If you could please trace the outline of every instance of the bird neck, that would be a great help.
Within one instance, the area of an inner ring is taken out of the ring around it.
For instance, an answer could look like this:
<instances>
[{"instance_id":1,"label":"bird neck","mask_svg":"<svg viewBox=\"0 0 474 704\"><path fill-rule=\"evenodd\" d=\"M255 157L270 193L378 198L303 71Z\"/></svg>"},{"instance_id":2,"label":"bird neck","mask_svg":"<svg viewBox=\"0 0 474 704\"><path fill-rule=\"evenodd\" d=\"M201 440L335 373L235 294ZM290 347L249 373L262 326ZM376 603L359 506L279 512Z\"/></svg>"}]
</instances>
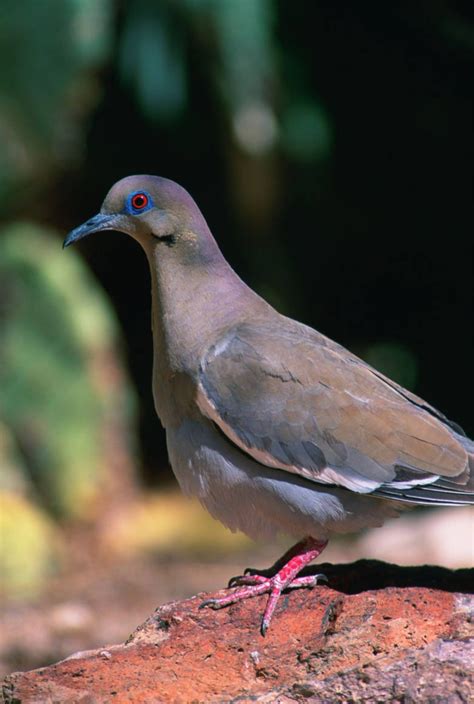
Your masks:
<instances>
[{"instance_id":1,"label":"bird neck","mask_svg":"<svg viewBox=\"0 0 474 704\"><path fill-rule=\"evenodd\" d=\"M172 375L181 372L195 375L203 352L216 341L223 331L247 318L257 308L269 306L238 277L218 250L218 255L211 261L199 264L182 261L170 251L163 252L160 245L147 253L150 266L152 283L152 318L155 373Z\"/></svg>"}]
</instances>

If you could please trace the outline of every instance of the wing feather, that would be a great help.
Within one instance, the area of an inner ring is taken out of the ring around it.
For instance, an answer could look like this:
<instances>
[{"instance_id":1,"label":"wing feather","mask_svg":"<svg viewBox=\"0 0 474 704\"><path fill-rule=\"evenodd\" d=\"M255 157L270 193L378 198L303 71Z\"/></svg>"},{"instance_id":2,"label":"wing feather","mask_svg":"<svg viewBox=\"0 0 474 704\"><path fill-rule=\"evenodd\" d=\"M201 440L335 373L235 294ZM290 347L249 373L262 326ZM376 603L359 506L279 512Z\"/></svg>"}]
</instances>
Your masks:
<instances>
[{"instance_id":1,"label":"wing feather","mask_svg":"<svg viewBox=\"0 0 474 704\"><path fill-rule=\"evenodd\" d=\"M468 454L456 431L457 427L424 401L390 381L350 353L313 330L286 318L280 318L280 324L271 326L264 323L244 323L227 332L205 355L200 366L198 402L202 412L214 421L227 436L244 451L263 464L299 474L318 482L337 484L359 492L368 492L393 485L393 489L420 484L420 488L442 477L453 480L467 470Z\"/></svg>"}]
</instances>

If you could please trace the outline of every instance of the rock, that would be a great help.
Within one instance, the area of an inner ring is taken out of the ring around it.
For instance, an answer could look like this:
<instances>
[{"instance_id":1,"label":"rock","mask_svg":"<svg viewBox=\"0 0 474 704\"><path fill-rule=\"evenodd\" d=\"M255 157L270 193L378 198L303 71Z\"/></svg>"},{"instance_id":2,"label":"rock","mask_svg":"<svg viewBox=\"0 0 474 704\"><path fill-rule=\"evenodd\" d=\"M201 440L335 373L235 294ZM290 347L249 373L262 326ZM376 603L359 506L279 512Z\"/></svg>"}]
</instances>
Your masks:
<instances>
[{"instance_id":1,"label":"rock","mask_svg":"<svg viewBox=\"0 0 474 704\"><path fill-rule=\"evenodd\" d=\"M399 567L375 561L362 561L348 565L318 565L328 577L330 586L319 586L311 591L297 590L282 597L267 637L263 638L258 629L266 597L258 597L219 611L198 608L206 594L161 606L122 644L79 653L55 665L7 677L3 684L3 701L8 704L51 702L82 704L113 702L181 703L276 702L286 704L297 702L414 702L471 702L474 673L474 629L472 625L474 570L451 571L434 567Z\"/></svg>"}]
</instances>

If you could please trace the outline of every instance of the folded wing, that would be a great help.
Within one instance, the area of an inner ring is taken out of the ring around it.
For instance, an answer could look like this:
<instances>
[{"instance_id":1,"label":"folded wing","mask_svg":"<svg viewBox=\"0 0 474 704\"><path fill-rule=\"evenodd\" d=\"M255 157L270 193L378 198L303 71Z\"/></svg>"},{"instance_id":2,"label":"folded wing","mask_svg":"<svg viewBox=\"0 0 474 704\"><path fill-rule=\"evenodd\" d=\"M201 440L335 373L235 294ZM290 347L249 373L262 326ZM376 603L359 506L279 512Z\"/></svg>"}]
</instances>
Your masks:
<instances>
[{"instance_id":1,"label":"folded wing","mask_svg":"<svg viewBox=\"0 0 474 704\"><path fill-rule=\"evenodd\" d=\"M461 491L463 504L472 495L466 487L469 476L469 453L459 428L422 400L383 376L359 359L315 331L285 318L279 318L277 325L244 323L227 332L206 354L200 366L198 403L201 409L235 445L262 464L304 476L315 482L343 486L350 490L420 503L458 503L457 495Z\"/></svg>"}]
</instances>

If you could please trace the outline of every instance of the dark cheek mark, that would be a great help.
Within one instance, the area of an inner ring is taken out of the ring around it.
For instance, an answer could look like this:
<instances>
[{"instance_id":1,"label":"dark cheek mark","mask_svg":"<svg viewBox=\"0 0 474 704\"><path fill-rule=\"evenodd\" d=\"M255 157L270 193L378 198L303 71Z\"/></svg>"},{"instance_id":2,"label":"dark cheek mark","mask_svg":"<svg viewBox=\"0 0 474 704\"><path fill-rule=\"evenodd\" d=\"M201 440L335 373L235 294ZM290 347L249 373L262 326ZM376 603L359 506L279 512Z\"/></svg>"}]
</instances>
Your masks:
<instances>
[{"instance_id":1,"label":"dark cheek mark","mask_svg":"<svg viewBox=\"0 0 474 704\"><path fill-rule=\"evenodd\" d=\"M164 243L169 247L171 247L175 245L176 241L176 239L174 235L170 234L171 235L157 236L156 237L159 241Z\"/></svg>"}]
</instances>

